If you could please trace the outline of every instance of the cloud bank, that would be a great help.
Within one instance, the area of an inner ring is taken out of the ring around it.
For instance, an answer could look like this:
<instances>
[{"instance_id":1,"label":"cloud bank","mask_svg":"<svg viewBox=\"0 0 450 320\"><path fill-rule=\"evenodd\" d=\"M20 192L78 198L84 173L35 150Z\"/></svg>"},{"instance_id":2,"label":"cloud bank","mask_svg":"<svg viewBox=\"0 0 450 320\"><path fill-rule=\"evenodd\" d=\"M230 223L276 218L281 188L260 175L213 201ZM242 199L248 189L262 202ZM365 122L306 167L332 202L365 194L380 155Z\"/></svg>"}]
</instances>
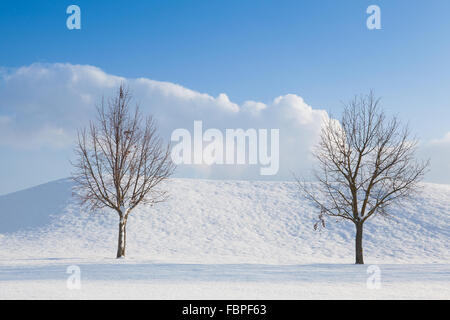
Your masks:
<instances>
[{"instance_id":1,"label":"cloud bank","mask_svg":"<svg viewBox=\"0 0 450 320\"><path fill-rule=\"evenodd\" d=\"M419 156L426 159L429 158L431 163L430 170L426 177L429 181L440 183L450 184L450 132L447 132L444 136L440 138L422 142L419 149Z\"/></svg>"},{"instance_id":2,"label":"cloud bank","mask_svg":"<svg viewBox=\"0 0 450 320\"><path fill-rule=\"evenodd\" d=\"M263 177L259 173L259 166L237 165L208 166L204 165L180 165L177 171L178 176L210 178L259 179L292 179L291 172L306 174L312 165L311 148L318 141L322 120L328 117L327 111L310 107L299 95L289 94L277 97L268 103L256 101L246 101L240 105L231 101L224 92L215 97L189 89L173 83L157 81L145 78L129 79L109 74L94 66L65 64L34 64L12 70L0 69L0 146L24 150L66 150L73 147L77 128L86 126L95 115L95 107L101 100L102 96L108 97L114 94L119 84L124 83L129 87L136 102L144 113L154 115L159 124L160 132L165 139L169 140L173 129L184 128L193 131L193 120L202 120L204 129L213 128L224 130L228 128L257 129L280 129L280 170L276 176ZM450 133L444 138L422 143L421 155L432 158L434 176L441 182L450 183ZM435 157L438 161L433 163Z\"/></svg>"},{"instance_id":3,"label":"cloud bank","mask_svg":"<svg viewBox=\"0 0 450 320\"><path fill-rule=\"evenodd\" d=\"M162 135L169 141L172 130L179 128L193 129L194 120L202 120L204 129L217 128L221 130L239 128L245 129L253 128L280 129L280 169L276 179L290 178L290 171L310 165L310 148L316 142L322 119L328 117L326 111L315 109L305 103L301 97L291 94L278 97L268 104L255 101L246 101L241 106L231 101L224 92L216 97L185 88L173 83L157 81L145 78L129 79L108 74L93 66L64 64L34 64L7 72L3 70L0 77L0 145L25 149L48 148L57 149L71 148L74 142L76 129L86 125L95 116L95 105L101 101L102 96L107 97L113 95L119 84L124 83L130 88L135 100L145 114L153 114L158 121ZM178 171L179 175L194 176L208 178L262 178L259 174L258 166L203 166L199 165L185 166L181 165Z\"/></svg>"}]
</instances>

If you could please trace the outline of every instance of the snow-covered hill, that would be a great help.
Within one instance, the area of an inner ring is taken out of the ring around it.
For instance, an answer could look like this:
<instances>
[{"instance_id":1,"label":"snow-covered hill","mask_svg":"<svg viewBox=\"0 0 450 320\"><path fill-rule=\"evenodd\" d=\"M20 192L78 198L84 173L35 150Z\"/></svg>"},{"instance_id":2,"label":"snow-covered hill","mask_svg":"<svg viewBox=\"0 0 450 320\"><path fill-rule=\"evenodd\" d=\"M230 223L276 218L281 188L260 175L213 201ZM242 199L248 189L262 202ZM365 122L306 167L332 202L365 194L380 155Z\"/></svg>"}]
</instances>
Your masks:
<instances>
[{"instance_id":1,"label":"snow-covered hill","mask_svg":"<svg viewBox=\"0 0 450 320\"><path fill-rule=\"evenodd\" d=\"M354 263L354 226L346 222L327 221L327 228L321 231L313 231L313 223L316 213L307 202L299 197L295 182L270 182L224 181L185 179L171 179L167 186L171 196L169 201L155 206L141 208L132 213L128 222L127 245L128 259L134 259L161 262L194 263L253 263L276 264L339 263ZM71 197L71 181L66 179L53 182L22 191L0 197L0 260L2 264L32 259L101 259L114 257L117 243L118 216L113 212L90 214L81 212ZM450 263L450 185L424 184L423 191L418 198L404 206L393 208L393 220L376 217L365 224L364 246L366 263Z\"/></svg>"}]
</instances>

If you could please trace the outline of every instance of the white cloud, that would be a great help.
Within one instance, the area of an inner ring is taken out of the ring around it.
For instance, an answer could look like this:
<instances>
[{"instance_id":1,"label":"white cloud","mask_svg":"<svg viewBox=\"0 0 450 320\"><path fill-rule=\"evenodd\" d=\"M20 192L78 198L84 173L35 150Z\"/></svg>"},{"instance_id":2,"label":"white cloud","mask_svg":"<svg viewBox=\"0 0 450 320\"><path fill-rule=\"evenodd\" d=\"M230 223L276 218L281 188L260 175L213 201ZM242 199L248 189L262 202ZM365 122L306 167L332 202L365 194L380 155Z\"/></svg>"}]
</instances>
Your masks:
<instances>
[{"instance_id":1,"label":"white cloud","mask_svg":"<svg viewBox=\"0 0 450 320\"><path fill-rule=\"evenodd\" d=\"M280 96L267 103L250 100L239 105L231 101L224 92L215 97L189 89L173 83L157 81L145 78L129 79L108 74L95 66L64 64L34 64L16 69L0 68L0 145L21 149L31 149L48 148L65 150L73 148L76 129L86 125L94 117L96 104L100 102L102 96L111 96L121 82L126 82L144 113L152 113L159 122L161 132L167 140L175 128L193 129L193 120L203 120L203 130L210 128L226 129L231 128L280 129L280 173L272 178L279 179L291 178L290 171L307 173L312 163L310 152L311 148L317 141L323 119L329 117L326 111L313 108L306 103L302 97L292 94ZM428 179L432 181L448 183L450 179L450 131L442 137L422 143L420 149L420 157L431 158L432 167ZM179 170L180 175L197 176L208 178L267 178L259 175L259 166L198 166L189 167L181 166Z\"/></svg>"},{"instance_id":2,"label":"white cloud","mask_svg":"<svg viewBox=\"0 0 450 320\"><path fill-rule=\"evenodd\" d=\"M259 115L261 112L267 108L267 105L261 102L259 102L248 100L250 101L246 101L242 106L242 111L244 112L248 112L255 116Z\"/></svg>"},{"instance_id":3,"label":"white cloud","mask_svg":"<svg viewBox=\"0 0 450 320\"><path fill-rule=\"evenodd\" d=\"M430 145L439 146L443 146L447 145L450 146L450 132L447 132L442 138L436 139L432 139L429 143Z\"/></svg>"},{"instance_id":4,"label":"white cloud","mask_svg":"<svg viewBox=\"0 0 450 320\"><path fill-rule=\"evenodd\" d=\"M450 183L450 132L448 132L442 137L437 139L433 139L429 141L422 142L419 148L419 154L421 158L426 159L430 159L430 171L427 175L426 179L433 182L442 183Z\"/></svg>"},{"instance_id":5,"label":"white cloud","mask_svg":"<svg viewBox=\"0 0 450 320\"><path fill-rule=\"evenodd\" d=\"M322 118L327 117L325 110L317 110L306 104L301 97L291 94L278 97L268 104L256 101L246 101L241 106L231 101L224 92L216 97L185 88L174 83L157 81L145 78L128 79L108 74L95 66L64 64L34 64L13 70L3 70L0 74L0 145L14 146L16 148L72 148L74 141L76 129L87 124L94 117L95 105L100 102L102 96L110 97L121 82L126 82L144 113L152 113L160 124L161 132L168 140L172 131L177 128L192 130L194 120L203 120L204 130L211 128L223 129L228 128L255 128L280 129L280 174L274 178L290 178L290 171L309 167L311 160L309 156L310 148L317 140ZM180 168L181 173L207 177L259 178L259 167L233 167L226 166L216 167L197 166Z\"/></svg>"},{"instance_id":6,"label":"white cloud","mask_svg":"<svg viewBox=\"0 0 450 320\"><path fill-rule=\"evenodd\" d=\"M26 149L32 149L49 147L58 149L65 148L73 142L73 137L62 128L59 128L46 125L39 127L32 131L21 130L13 119L8 117L0 116L0 144L12 147Z\"/></svg>"}]
</instances>

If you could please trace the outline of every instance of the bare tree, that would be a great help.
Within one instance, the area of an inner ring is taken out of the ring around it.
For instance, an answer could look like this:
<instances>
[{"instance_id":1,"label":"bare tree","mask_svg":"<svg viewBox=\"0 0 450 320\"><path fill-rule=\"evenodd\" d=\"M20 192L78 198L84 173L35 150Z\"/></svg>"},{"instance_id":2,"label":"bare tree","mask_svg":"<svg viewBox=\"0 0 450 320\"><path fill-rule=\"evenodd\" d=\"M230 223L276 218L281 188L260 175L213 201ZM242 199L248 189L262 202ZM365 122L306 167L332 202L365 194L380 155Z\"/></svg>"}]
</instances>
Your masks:
<instances>
[{"instance_id":1,"label":"bare tree","mask_svg":"<svg viewBox=\"0 0 450 320\"><path fill-rule=\"evenodd\" d=\"M363 224L370 218L378 214L389 217L389 207L393 204L411 197L418 189L419 183L427 169L429 163L415 160L415 153L418 142L416 138L411 137L407 126L402 126L396 117L388 118L379 106L379 100L371 93L365 96L356 97L346 105L340 123L332 119L327 119L322 129L319 143L313 151L313 155L318 162L318 167L313 171L316 181L312 182L297 179L300 188L310 202L320 210L319 219L314 228L325 225L324 217L328 216L353 222L356 228L355 248L356 264L363 264Z\"/></svg>"},{"instance_id":2,"label":"bare tree","mask_svg":"<svg viewBox=\"0 0 450 320\"><path fill-rule=\"evenodd\" d=\"M170 144L165 145L157 133L157 125L151 116L144 119L139 110L138 106L132 111L129 106L131 99L130 92L121 85L116 97L103 101L97 108L97 120L91 123L88 129L84 128L78 132L78 141L75 151L77 158L73 164L74 168L73 178L76 183L75 194L80 201L82 205L93 211L104 208L109 208L115 210L119 217L119 225L117 258L125 256L127 219L134 208L142 204L153 204L166 200L167 191L160 189L160 183L167 179L173 172L175 167L170 158Z\"/></svg>"}]
</instances>

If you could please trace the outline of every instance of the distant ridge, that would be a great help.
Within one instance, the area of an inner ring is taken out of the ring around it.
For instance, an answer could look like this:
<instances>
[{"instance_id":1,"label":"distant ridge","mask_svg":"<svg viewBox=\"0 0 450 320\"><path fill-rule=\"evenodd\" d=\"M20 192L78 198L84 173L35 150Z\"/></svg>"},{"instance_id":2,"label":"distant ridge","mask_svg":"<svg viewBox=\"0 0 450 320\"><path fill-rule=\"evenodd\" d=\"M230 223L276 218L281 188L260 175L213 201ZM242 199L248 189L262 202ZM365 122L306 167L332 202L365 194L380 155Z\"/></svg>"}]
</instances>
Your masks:
<instances>
[{"instance_id":1,"label":"distant ridge","mask_svg":"<svg viewBox=\"0 0 450 320\"><path fill-rule=\"evenodd\" d=\"M63 213L65 207L70 200L71 196L71 189L73 185L71 179L67 178L50 182L23 190L0 196L0 216L3 223L0 224L0 233L9 233L21 230L45 226L51 222L52 215L59 215Z\"/></svg>"}]
</instances>

